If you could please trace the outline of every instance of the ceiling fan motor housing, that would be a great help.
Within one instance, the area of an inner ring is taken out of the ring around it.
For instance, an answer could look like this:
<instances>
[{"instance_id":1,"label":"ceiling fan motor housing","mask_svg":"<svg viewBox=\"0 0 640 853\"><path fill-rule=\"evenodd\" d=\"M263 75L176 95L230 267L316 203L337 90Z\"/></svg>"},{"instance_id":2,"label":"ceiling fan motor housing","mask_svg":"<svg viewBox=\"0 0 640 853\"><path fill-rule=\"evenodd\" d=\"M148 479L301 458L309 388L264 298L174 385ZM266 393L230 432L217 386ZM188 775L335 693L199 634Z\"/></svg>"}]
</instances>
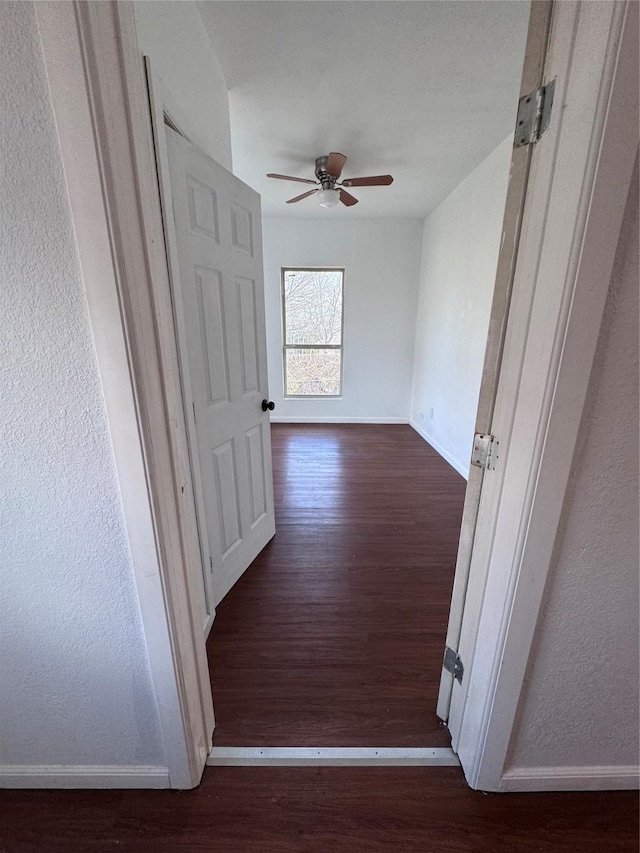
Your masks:
<instances>
[{"instance_id":1,"label":"ceiling fan motor housing","mask_svg":"<svg viewBox=\"0 0 640 853\"><path fill-rule=\"evenodd\" d=\"M328 154L320 157L316 158L315 163L315 175L322 185L322 189L333 189L338 177L329 175L327 171Z\"/></svg>"}]
</instances>

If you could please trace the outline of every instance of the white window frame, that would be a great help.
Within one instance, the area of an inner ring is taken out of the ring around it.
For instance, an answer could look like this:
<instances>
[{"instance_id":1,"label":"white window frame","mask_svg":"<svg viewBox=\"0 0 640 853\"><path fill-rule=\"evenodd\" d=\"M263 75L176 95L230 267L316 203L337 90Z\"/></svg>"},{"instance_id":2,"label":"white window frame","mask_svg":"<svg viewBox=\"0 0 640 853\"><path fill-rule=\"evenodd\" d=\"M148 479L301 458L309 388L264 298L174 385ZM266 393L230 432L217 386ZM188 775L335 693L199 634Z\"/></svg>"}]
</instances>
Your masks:
<instances>
[{"instance_id":1,"label":"white window frame","mask_svg":"<svg viewBox=\"0 0 640 853\"><path fill-rule=\"evenodd\" d=\"M345 268L324 266L320 267L308 266L287 266L281 268L281 309L283 350L282 357L283 379L283 395L285 399L341 399L343 395L344 365L344 314ZM287 344L286 323L285 275L290 272L340 272L342 276L341 311L341 335L339 344ZM339 394L287 394L287 361L286 357L288 349L333 350L341 350L340 367Z\"/></svg>"}]
</instances>

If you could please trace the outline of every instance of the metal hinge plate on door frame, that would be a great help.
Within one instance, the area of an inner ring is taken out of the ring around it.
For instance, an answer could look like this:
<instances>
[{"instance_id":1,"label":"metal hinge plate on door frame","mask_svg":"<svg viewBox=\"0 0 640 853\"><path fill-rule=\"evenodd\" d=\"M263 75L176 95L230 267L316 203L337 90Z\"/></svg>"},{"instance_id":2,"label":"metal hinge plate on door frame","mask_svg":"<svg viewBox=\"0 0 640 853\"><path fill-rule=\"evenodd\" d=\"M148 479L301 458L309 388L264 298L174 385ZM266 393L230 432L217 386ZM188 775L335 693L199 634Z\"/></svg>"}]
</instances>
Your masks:
<instances>
[{"instance_id":1,"label":"metal hinge plate on door frame","mask_svg":"<svg viewBox=\"0 0 640 853\"><path fill-rule=\"evenodd\" d=\"M445 649L443 664L444 669L448 671L461 685L464 672L464 666L457 652L447 646Z\"/></svg>"},{"instance_id":2,"label":"metal hinge plate on door frame","mask_svg":"<svg viewBox=\"0 0 640 853\"><path fill-rule=\"evenodd\" d=\"M529 94L522 97L519 101L514 142L514 147L520 147L537 142L549 126L555 90L555 77L550 83Z\"/></svg>"},{"instance_id":3,"label":"metal hinge plate on door frame","mask_svg":"<svg viewBox=\"0 0 640 853\"><path fill-rule=\"evenodd\" d=\"M477 433L474 438L471 460L471 464L487 470L495 470L496 465L499 457L499 442L494 435Z\"/></svg>"}]
</instances>

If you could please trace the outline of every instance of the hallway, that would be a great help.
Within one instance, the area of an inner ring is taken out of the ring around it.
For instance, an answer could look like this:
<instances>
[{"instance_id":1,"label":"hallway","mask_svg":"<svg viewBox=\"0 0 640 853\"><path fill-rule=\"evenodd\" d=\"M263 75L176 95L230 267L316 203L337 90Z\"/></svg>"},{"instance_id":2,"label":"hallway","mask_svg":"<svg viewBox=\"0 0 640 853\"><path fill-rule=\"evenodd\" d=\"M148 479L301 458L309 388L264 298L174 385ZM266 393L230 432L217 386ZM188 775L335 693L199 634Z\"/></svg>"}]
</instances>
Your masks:
<instances>
[{"instance_id":1,"label":"hallway","mask_svg":"<svg viewBox=\"0 0 640 853\"><path fill-rule=\"evenodd\" d=\"M272 433L277 534L219 606L208 646L216 719L215 746L371 746L404 747L448 745L448 734L434 714L438 689L465 486L465 482L409 425L315 425L273 424Z\"/></svg>"}]
</instances>

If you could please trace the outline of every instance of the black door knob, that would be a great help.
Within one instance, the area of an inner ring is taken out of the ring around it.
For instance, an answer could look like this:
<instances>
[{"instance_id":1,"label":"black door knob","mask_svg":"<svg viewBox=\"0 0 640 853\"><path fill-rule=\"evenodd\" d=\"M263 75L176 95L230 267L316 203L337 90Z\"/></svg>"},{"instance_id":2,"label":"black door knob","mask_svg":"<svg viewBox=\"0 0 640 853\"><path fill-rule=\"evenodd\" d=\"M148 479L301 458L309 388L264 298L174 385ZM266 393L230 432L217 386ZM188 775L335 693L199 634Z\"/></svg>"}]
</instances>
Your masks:
<instances>
[{"instance_id":1,"label":"black door knob","mask_svg":"<svg viewBox=\"0 0 640 853\"><path fill-rule=\"evenodd\" d=\"M267 410L272 411L275 409L275 404L271 401L267 401L266 399L262 401L262 409L265 413Z\"/></svg>"}]
</instances>

